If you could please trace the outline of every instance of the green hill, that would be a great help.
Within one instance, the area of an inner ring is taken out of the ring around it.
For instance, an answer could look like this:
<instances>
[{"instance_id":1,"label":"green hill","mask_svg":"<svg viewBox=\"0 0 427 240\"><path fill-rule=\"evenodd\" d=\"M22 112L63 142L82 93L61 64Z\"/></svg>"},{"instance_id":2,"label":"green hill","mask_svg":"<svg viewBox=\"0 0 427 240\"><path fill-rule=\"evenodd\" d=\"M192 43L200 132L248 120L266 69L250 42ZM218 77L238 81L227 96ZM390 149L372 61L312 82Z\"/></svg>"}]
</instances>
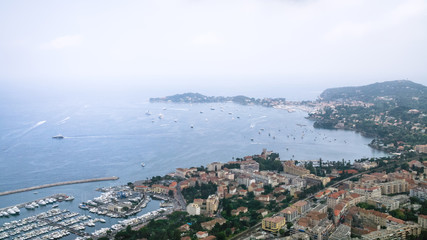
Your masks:
<instances>
[{"instance_id":1,"label":"green hill","mask_svg":"<svg viewBox=\"0 0 427 240\"><path fill-rule=\"evenodd\" d=\"M408 108L414 108L422 110L427 110L427 87L421 84L419 84L406 80L398 80L394 81L389 81L356 87L345 87L326 89L320 96L321 101L360 101L372 103L376 103L387 102L396 106Z\"/></svg>"}]
</instances>

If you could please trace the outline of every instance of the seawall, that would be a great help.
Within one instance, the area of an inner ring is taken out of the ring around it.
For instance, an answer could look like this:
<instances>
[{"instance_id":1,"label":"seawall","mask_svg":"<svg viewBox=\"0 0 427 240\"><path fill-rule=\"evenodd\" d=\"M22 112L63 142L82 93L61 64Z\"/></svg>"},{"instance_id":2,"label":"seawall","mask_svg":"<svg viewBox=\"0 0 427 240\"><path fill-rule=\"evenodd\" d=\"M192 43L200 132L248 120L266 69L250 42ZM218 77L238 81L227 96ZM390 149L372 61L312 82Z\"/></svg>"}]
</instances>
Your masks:
<instances>
[{"instance_id":1,"label":"seawall","mask_svg":"<svg viewBox=\"0 0 427 240\"><path fill-rule=\"evenodd\" d=\"M18 193L22 192L35 190L39 189L52 187L64 185L75 184L86 183L90 182L105 181L118 180L119 178L114 176L112 177L98 178L88 179L78 180L61 182L55 183L47 184L36 186L25 188L14 190L2 192L0 192L0 196L1 196Z\"/></svg>"}]
</instances>

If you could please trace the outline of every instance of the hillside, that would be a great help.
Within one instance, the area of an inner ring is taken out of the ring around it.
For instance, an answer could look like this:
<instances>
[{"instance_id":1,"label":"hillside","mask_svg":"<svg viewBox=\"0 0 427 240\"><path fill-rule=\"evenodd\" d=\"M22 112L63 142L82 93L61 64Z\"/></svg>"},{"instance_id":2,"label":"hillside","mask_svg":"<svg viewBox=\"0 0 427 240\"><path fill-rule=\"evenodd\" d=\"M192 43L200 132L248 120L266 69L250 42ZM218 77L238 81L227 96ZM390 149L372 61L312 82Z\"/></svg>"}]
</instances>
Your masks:
<instances>
[{"instance_id":1,"label":"hillside","mask_svg":"<svg viewBox=\"0 0 427 240\"><path fill-rule=\"evenodd\" d=\"M427 110L427 87L421 84L419 84L406 80L398 80L394 81L390 81L355 87L345 87L326 89L320 96L321 101L360 101L372 103L380 103L387 102L393 105L406 108L415 108L421 110Z\"/></svg>"}]
</instances>

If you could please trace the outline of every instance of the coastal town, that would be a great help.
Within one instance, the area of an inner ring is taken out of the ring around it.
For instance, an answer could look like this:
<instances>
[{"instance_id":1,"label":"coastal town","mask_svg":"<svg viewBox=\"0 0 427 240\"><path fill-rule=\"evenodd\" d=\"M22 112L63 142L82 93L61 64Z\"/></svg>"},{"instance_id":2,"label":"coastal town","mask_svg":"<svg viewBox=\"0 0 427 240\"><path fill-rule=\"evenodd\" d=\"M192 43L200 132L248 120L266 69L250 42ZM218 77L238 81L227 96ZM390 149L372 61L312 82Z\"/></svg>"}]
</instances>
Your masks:
<instances>
[{"instance_id":1,"label":"coastal town","mask_svg":"<svg viewBox=\"0 0 427 240\"><path fill-rule=\"evenodd\" d=\"M228 163L214 162L203 168L179 168L174 172L164 177L142 182L134 187L136 191L148 192L167 197L173 203L174 213L162 219L172 220L164 222L153 222L137 230L116 235L116 239L125 239L133 234L139 237L151 239L155 236L172 239L268 239L272 238L297 239L409 239L425 235L427 228L427 185L425 181L427 162L424 155L417 160L405 161L391 157L380 159L362 159L353 164L331 169L321 161L281 161L276 153L264 149L260 155L247 156ZM274 170L274 163L280 162L280 167ZM318 174L314 174L308 169L313 167ZM271 170L260 170L268 165ZM171 230L162 233L159 228ZM400 167L394 167L398 162Z\"/></svg>"},{"instance_id":2,"label":"coastal town","mask_svg":"<svg viewBox=\"0 0 427 240\"><path fill-rule=\"evenodd\" d=\"M398 106L401 102L398 97L376 97L372 100L360 99L327 99L330 94L324 94L324 100L293 102L275 98L253 99L242 96L229 98L223 97L208 97L198 94L183 94L170 97L153 99L154 102L171 101L188 103L225 102L229 101L244 105L259 105L293 112L297 110L306 111L316 128L353 130L373 139L369 146L387 153L384 157L334 161L320 159L281 159L279 153L265 149L258 154L237 157L227 162L221 159L200 167L177 168L174 172L128 183L124 185L98 188L99 196L79 203L80 213L62 209L54 202L73 201L74 197L63 194L59 194L45 198L0 209L0 217L17 216L22 208L30 210L49 204L54 204L50 210L33 216L4 223L0 228L0 239L56 239L69 236L85 239L175 239L180 240L211 239L284 239L288 240L367 239L427 239L427 124L424 104L419 104L419 97L412 97L405 107ZM117 180L117 177L110 177L55 183L0 193L6 195L54 186L87 182ZM155 210L143 211L152 200L157 200L161 206ZM106 219L119 219L109 226L99 227L106 223ZM265 130L261 128L258 134Z\"/></svg>"}]
</instances>

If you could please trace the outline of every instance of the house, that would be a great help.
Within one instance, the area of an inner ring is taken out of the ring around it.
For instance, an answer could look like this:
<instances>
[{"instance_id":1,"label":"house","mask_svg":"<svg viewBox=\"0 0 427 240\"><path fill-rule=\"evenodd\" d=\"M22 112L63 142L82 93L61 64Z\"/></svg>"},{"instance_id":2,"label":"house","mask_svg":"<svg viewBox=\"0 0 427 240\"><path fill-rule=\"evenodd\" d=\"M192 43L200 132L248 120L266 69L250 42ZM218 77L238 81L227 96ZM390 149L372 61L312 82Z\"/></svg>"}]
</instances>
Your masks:
<instances>
[{"instance_id":1,"label":"house","mask_svg":"<svg viewBox=\"0 0 427 240\"><path fill-rule=\"evenodd\" d=\"M185 232L190 230L190 225L189 224L185 224L181 226L177 229L181 232Z\"/></svg>"},{"instance_id":2,"label":"house","mask_svg":"<svg viewBox=\"0 0 427 240\"><path fill-rule=\"evenodd\" d=\"M270 200L270 196L268 195L260 195L256 197L255 196L255 200L263 202L269 202Z\"/></svg>"},{"instance_id":3,"label":"house","mask_svg":"<svg viewBox=\"0 0 427 240\"><path fill-rule=\"evenodd\" d=\"M242 196L246 196L247 194L247 190L242 189L240 190L239 191L239 195Z\"/></svg>"},{"instance_id":4,"label":"house","mask_svg":"<svg viewBox=\"0 0 427 240\"><path fill-rule=\"evenodd\" d=\"M203 231L200 231L196 233L196 237L199 239L205 238L208 237L208 233Z\"/></svg>"},{"instance_id":5,"label":"house","mask_svg":"<svg viewBox=\"0 0 427 240\"><path fill-rule=\"evenodd\" d=\"M262 217L264 217L269 213L268 210L264 209L260 209L256 211L259 215L260 213Z\"/></svg>"},{"instance_id":6,"label":"house","mask_svg":"<svg viewBox=\"0 0 427 240\"><path fill-rule=\"evenodd\" d=\"M211 221L201 223L201 226L203 229L212 230L216 224L222 225L227 222L226 221L224 218L216 218L212 220L209 220Z\"/></svg>"},{"instance_id":7,"label":"house","mask_svg":"<svg viewBox=\"0 0 427 240\"><path fill-rule=\"evenodd\" d=\"M255 196L259 196L260 195L264 192L264 188L258 188L253 191Z\"/></svg>"}]
</instances>

